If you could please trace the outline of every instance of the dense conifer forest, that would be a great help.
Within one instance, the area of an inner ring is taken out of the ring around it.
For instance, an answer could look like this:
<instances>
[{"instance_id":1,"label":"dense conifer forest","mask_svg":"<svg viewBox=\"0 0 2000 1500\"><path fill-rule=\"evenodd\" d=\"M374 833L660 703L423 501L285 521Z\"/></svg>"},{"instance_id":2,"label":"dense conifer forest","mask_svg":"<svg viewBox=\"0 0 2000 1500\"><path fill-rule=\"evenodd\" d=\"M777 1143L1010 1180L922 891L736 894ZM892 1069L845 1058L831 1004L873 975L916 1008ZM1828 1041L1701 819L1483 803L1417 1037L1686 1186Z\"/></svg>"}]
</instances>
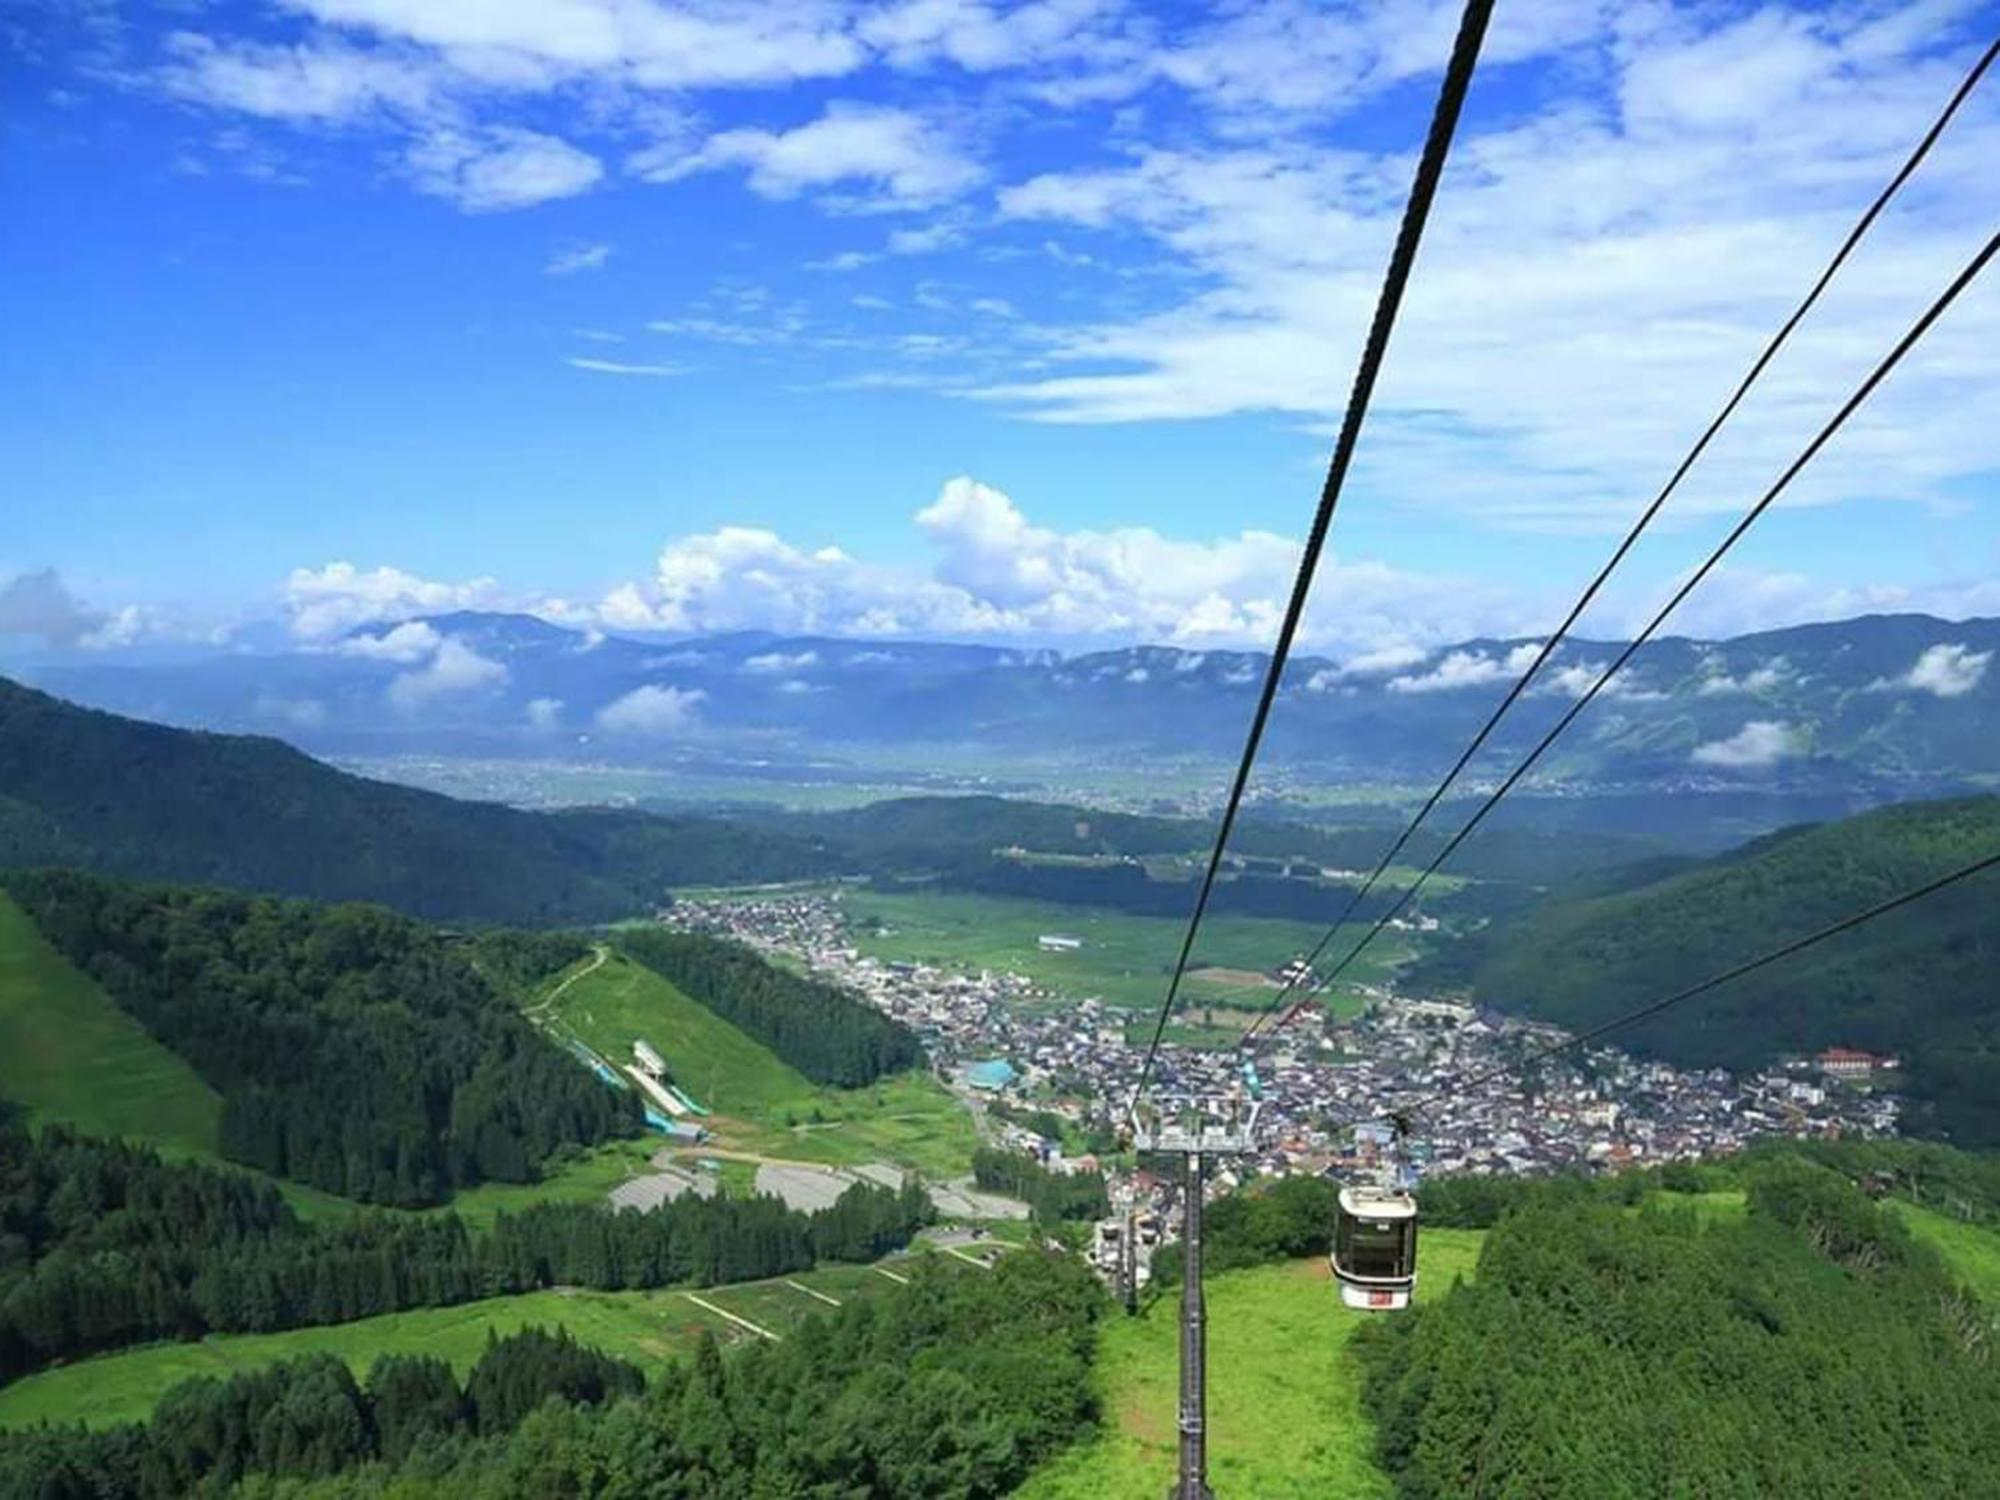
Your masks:
<instances>
[{"instance_id":1,"label":"dense conifer forest","mask_svg":"<svg viewBox=\"0 0 2000 1500\"><path fill-rule=\"evenodd\" d=\"M271 1494L278 1481L292 1500L349 1500L390 1495L456 1500L517 1496L738 1500L767 1496L879 1496L886 1500L985 1500L1008 1493L1041 1461L1082 1432L1095 1416L1086 1376L1104 1293L1087 1271L1067 1257L1011 1254L988 1275L920 1263L906 1287L811 1320L783 1343L754 1345L724 1359L712 1340L636 1395L633 1370L556 1338L532 1334L494 1344L461 1387L436 1360L380 1360L361 1385L333 1360L307 1359L227 1382L193 1381L168 1394L151 1423L95 1433L55 1428L0 1436L0 1500L161 1500L189 1494Z\"/></svg>"},{"instance_id":2,"label":"dense conifer forest","mask_svg":"<svg viewBox=\"0 0 2000 1500\"><path fill-rule=\"evenodd\" d=\"M1551 899L1522 918L1443 952L1418 970L1414 984L1467 984L1480 1000L1578 1028L1607 1019L1968 862L2000 844L2000 797L1889 806L1845 821L1777 834L1663 879L1612 881ZM1913 1127L1971 1146L2000 1142L2000 921L2000 876L1989 873L1704 997L1702 1001L1621 1033L1620 1042L1688 1066L1760 1067L1783 1053L1843 1044L1903 1058Z\"/></svg>"},{"instance_id":3,"label":"dense conifer forest","mask_svg":"<svg viewBox=\"0 0 2000 1500\"><path fill-rule=\"evenodd\" d=\"M1367 1394L1378 1423L1379 1456L1407 1500L1514 1494L1594 1500L1605 1495L1812 1496L1861 1494L1889 1497L1992 1494L2000 1480L2000 1372L1985 1349L1993 1313L1954 1283L1935 1254L1839 1173L1790 1153L1775 1153L1750 1169L1747 1218L1703 1224L1688 1210L1630 1210L1552 1185L1530 1195L1490 1232L1474 1282L1456 1286L1437 1304L1364 1328L1356 1346L1369 1366Z\"/></svg>"},{"instance_id":4,"label":"dense conifer forest","mask_svg":"<svg viewBox=\"0 0 2000 1500\"><path fill-rule=\"evenodd\" d=\"M460 1438L505 1436L548 1401L588 1408L645 1391L641 1370L575 1343L566 1333L529 1329L491 1342L462 1385L445 1361L419 1356L384 1356L359 1383L345 1364L330 1355L307 1356L252 1373L184 1382L165 1395L146 1424L95 1433L57 1427L0 1438L0 1496L55 1500L113 1495L147 1500L226 1492L236 1484L331 1475L370 1462L398 1464Z\"/></svg>"},{"instance_id":5,"label":"dense conifer forest","mask_svg":"<svg viewBox=\"0 0 2000 1500\"><path fill-rule=\"evenodd\" d=\"M0 1383L59 1360L155 1339L194 1339L210 1332L253 1332L343 1322L390 1312L565 1285L613 1290L754 1280L804 1270L821 1261L866 1262L903 1246L935 1213L922 1187L913 1181L900 1191L858 1183L831 1206L810 1215L789 1209L777 1198L687 1197L646 1212L546 1202L497 1218L489 1232L475 1232L454 1214L365 1214L329 1224L303 1224L271 1185L226 1169L167 1162L140 1146L86 1139L53 1126L34 1136L12 1118L0 1118Z\"/></svg>"},{"instance_id":6,"label":"dense conifer forest","mask_svg":"<svg viewBox=\"0 0 2000 1500\"><path fill-rule=\"evenodd\" d=\"M554 1149L638 1133L640 1112L632 1094L610 1090L534 1030L481 971L472 948L418 922L372 906L336 906L117 882L68 872L8 876L7 889L48 940L164 1044L187 1060L222 1098L221 1150L229 1159L359 1200L410 1207L441 1202L456 1188L484 1181L532 1182ZM502 948L500 961L518 963L523 954Z\"/></svg>"},{"instance_id":7,"label":"dense conifer forest","mask_svg":"<svg viewBox=\"0 0 2000 1500\"><path fill-rule=\"evenodd\" d=\"M913 1031L829 982L780 969L741 944L698 934L644 928L620 934L621 949L814 1081L844 1088L861 1087L886 1074L924 1064L923 1046Z\"/></svg>"}]
</instances>

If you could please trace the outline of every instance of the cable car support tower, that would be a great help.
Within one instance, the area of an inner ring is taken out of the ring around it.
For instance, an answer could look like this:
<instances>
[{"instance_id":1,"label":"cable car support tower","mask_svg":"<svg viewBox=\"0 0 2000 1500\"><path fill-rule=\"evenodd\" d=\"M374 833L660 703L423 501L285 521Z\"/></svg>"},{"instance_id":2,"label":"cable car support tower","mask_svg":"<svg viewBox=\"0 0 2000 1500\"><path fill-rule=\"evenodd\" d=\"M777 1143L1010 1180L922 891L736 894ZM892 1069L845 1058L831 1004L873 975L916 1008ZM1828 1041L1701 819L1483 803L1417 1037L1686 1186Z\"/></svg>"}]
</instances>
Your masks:
<instances>
[{"instance_id":1,"label":"cable car support tower","mask_svg":"<svg viewBox=\"0 0 2000 1500\"><path fill-rule=\"evenodd\" d=\"M1136 1112L1134 1140L1139 1152L1179 1157L1183 1224L1182 1294L1180 1312L1180 1367L1177 1476L1166 1500L1215 1500L1206 1479L1206 1315L1202 1260L1202 1223L1208 1157L1253 1154L1259 1103L1232 1096L1189 1096L1157 1109Z\"/></svg>"}]
</instances>

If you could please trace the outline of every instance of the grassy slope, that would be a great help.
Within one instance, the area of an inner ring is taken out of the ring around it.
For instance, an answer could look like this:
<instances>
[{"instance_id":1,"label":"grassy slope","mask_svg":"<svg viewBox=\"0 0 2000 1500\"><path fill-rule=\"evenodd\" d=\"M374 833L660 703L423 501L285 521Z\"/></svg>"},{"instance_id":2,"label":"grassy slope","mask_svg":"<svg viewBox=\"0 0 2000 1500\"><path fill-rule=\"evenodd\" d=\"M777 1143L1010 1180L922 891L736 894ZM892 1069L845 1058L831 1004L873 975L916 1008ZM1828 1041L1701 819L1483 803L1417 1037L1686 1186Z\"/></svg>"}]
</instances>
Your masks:
<instances>
[{"instance_id":1,"label":"grassy slope","mask_svg":"<svg viewBox=\"0 0 2000 1500\"><path fill-rule=\"evenodd\" d=\"M891 1160L940 1178L967 1173L975 1134L967 1111L927 1075L909 1072L866 1088L846 1091L819 1087L650 970L613 953L600 967L573 978L550 1009L559 1034L573 1034L617 1065L631 1059L633 1040L644 1038L663 1055L678 1082L715 1115L706 1123L716 1130L721 1145L780 1157L844 1164Z\"/></svg>"},{"instance_id":2,"label":"grassy slope","mask_svg":"<svg viewBox=\"0 0 2000 1500\"><path fill-rule=\"evenodd\" d=\"M1936 1249L1956 1275L1988 1304L2000 1309L2000 1229L1965 1222L1917 1205L1897 1200L1890 1205L1907 1226Z\"/></svg>"},{"instance_id":3,"label":"grassy slope","mask_svg":"<svg viewBox=\"0 0 2000 1500\"><path fill-rule=\"evenodd\" d=\"M532 1325L566 1327L579 1340L645 1366L657 1365L687 1350L705 1329L728 1343L751 1336L671 1289L641 1292L548 1291L376 1317L344 1324L267 1334L214 1336L196 1343L151 1345L50 1370L0 1389L0 1428L80 1420L94 1427L146 1417L165 1390L187 1378L228 1375L312 1352L335 1353L360 1373L382 1353L421 1353L445 1358L462 1372L477 1359L489 1337ZM696 1294L783 1337L811 1314L832 1309L781 1280L701 1290ZM866 1267L830 1267L792 1278L841 1301L882 1293L896 1284Z\"/></svg>"},{"instance_id":4,"label":"grassy slope","mask_svg":"<svg viewBox=\"0 0 2000 1500\"><path fill-rule=\"evenodd\" d=\"M945 892L898 895L851 889L841 899L853 921L874 917L891 929L882 933L854 932L859 950L884 959L917 961L961 969L1010 970L1072 997L1096 996L1123 1006L1156 1006L1184 926L1173 919L993 896ZM1262 972L1311 949L1324 930L1311 924L1264 918L1223 916L1206 919L1194 957L1194 966ZM1183 986L1186 1003L1266 1005L1275 992L1273 987L1213 981L1196 975ZM1359 982L1380 979L1402 955L1397 943L1385 941L1371 947L1348 973ZM1068 953L1042 953L1038 936L1052 931L1082 937L1084 948ZM1339 954L1366 929L1342 930Z\"/></svg>"},{"instance_id":5,"label":"grassy slope","mask_svg":"<svg viewBox=\"0 0 2000 1500\"><path fill-rule=\"evenodd\" d=\"M51 948L14 904L0 894L0 1098L27 1106L33 1124L63 1123L86 1133L146 1142L169 1157L227 1165L216 1153L221 1101L184 1061L152 1038L93 981ZM624 1142L611 1144L531 1185L490 1184L459 1194L450 1206L482 1226L501 1210L551 1198L567 1201L598 1198L641 1166L653 1147ZM302 1218L325 1221L360 1211L363 1205L299 1183L272 1179Z\"/></svg>"},{"instance_id":6,"label":"grassy slope","mask_svg":"<svg viewBox=\"0 0 2000 1500\"><path fill-rule=\"evenodd\" d=\"M1210 1477L1218 1493L1270 1500L1319 1500L1327 1495L1387 1497L1392 1491L1372 1459L1373 1434L1360 1405L1360 1372L1343 1354L1348 1338L1368 1315L1343 1308L1323 1260L1308 1260L1221 1274L1209 1282ZM1066 1454L1033 1478L1019 1493L1026 1500L1154 1500L1169 1486L1176 1445L1177 1297L1168 1295L1137 1318L1108 1320L1095 1372L1106 1428L1096 1440ZM1447 1290L1457 1275L1470 1274L1483 1236L1478 1231L1426 1230L1419 1296L1427 1300Z\"/></svg>"},{"instance_id":7,"label":"grassy slope","mask_svg":"<svg viewBox=\"0 0 2000 1500\"><path fill-rule=\"evenodd\" d=\"M29 1107L33 1123L64 1123L91 1134L149 1141L173 1156L213 1156L222 1106L218 1097L181 1059L150 1036L91 980L49 946L23 912L0 894L0 1097Z\"/></svg>"}]
</instances>

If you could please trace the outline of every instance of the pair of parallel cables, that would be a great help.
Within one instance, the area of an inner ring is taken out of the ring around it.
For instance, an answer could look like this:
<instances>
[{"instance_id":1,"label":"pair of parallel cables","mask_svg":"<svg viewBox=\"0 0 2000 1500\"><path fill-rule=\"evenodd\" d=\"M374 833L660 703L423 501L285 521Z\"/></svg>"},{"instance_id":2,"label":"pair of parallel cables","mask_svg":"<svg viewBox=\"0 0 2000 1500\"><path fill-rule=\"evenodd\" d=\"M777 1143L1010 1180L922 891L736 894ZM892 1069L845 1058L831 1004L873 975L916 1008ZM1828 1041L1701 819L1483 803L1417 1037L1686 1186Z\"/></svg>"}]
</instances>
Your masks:
<instances>
[{"instance_id":1,"label":"pair of parallel cables","mask_svg":"<svg viewBox=\"0 0 2000 1500\"><path fill-rule=\"evenodd\" d=\"M1330 986L1415 898L1419 891L1821 450L2000 251L2000 234L1990 238L1776 481L1608 666L1338 963L1323 978L1315 972L1318 960L1440 802L1666 504L1896 194L1910 178L2000 53L1998 38L1990 44L1905 163L1854 226L1798 307L1780 327L1733 393L1519 677L1303 962L1295 966L1276 1000L1246 1030L1239 1046L1253 1048L1266 1020L1275 1017L1280 1028L1306 1000ZM1132 1098L1133 1110L1144 1092L1217 877L1382 361L1469 83L1491 2L1468 4L1325 485L1223 817ZM1909 891L1537 1054L1537 1058L1589 1042L2000 864L1999 852ZM1285 1000L1303 983L1307 995L1288 1007Z\"/></svg>"}]
</instances>

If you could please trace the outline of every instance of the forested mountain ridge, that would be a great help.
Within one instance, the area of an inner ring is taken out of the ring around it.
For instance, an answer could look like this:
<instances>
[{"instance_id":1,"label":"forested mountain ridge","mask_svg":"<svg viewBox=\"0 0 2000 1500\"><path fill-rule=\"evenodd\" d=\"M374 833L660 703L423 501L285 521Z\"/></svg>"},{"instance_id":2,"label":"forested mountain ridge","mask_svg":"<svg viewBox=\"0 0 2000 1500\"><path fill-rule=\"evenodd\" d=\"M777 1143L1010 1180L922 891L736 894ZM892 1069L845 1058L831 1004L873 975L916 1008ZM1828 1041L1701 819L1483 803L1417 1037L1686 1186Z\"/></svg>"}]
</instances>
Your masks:
<instances>
[{"instance_id":1,"label":"forested mountain ridge","mask_svg":"<svg viewBox=\"0 0 2000 1500\"><path fill-rule=\"evenodd\" d=\"M644 911L669 884L790 877L828 871L828 860L781 831L744 829L715 820L614 812L534 813L377 782L336 770L275 739L184 730L85 709L0 678L0 867L70 866L125 876L203 883L329 900L370 900L433 919L540 925L610 920Z\"/></svg>"},{"instance_id":2,"label":"forested mountain ridge","mask_svg":"<svg viewBox=\"0 0 2000 1500\"><path fill-rule=\"evenodd\" d=\"M134 885L68 871L5 876L5 889L54 947L198 1073L223 1098L219 1148L228 1159L354 1199L405 1206L439 1203L456 1188L488 1180L532 1182L553 1150L639 1132L635 1096L608 1089L531 1026L477 964L472 944L376 906L333 906L174 887ZM490 939L499 970L533 967L522 948L548 947L544 961L559 964L574 948L554 939Z\"/></svg>"},{"instance_id":3,"label":"forested mountain ridge","mask_svg":"<svg viewBox=\"0 0 2000 1500\"><path fill-rule=\"evenodd\" d=\"M1610 1018L2000 849L2000 796L1895 805L1831 824L1789 830L1661 879L1580 895L1557 893L1525 913L1441 953L1412 976L1418 983L1467 985L1482 1002L1580 1028ZM1965 1145L2000 1140L2000 877L1989 872L1621 1033L1619 1042L1688 1065L1761 1066L1781 1054L1842 1044L1902 1058L1917 1129L1942 1132Z\"/></svg>"}]
</instances>

